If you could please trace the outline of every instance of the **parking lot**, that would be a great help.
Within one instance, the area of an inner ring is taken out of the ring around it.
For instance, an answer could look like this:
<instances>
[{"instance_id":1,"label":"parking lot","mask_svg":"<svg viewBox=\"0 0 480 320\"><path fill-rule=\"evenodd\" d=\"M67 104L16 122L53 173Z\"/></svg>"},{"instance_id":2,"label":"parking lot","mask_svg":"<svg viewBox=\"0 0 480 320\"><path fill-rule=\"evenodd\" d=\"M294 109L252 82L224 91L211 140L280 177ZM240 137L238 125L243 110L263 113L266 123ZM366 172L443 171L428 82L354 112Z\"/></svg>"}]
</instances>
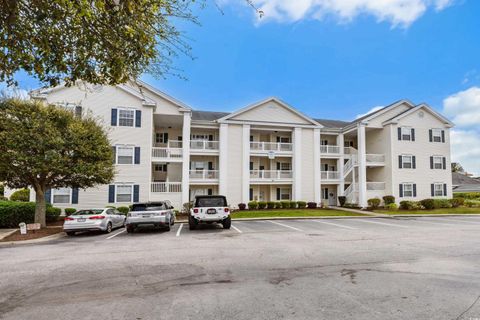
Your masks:
<instances>
[{"instance_id":1,"label":"parking lot","mask_svg":"<svg viewBox=\"0 0 480 320\"><path fill-rule=\"evenodd\" d=\"M190 231L187 224L176 224L170 233L146 229L130 235L120 228L109 234L81 234L42 244L0 247L1 256L0 267L0 319L100 319L433 319L480 319L480 278L478 270L480 263L480 217L443 217L322 219L300 220L234 221L229 231L215 225L204 225L198 230Z\"/></svg>"}]
</instances>

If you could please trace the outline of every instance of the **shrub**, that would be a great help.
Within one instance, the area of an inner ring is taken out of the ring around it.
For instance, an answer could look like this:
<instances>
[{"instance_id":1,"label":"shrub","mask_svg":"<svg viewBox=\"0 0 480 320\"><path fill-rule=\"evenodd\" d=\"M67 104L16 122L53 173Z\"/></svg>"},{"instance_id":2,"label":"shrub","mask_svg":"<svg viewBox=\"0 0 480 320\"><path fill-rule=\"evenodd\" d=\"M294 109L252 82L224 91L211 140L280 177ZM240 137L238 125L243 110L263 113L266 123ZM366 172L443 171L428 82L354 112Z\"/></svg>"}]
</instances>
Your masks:
<instances>
[{"instance_id":1,"label":"shrub","mask_svg":"<svg viewBox=\"0 0 480 320\"><path fill-rule=\"evenodd\" d=\"M264 201L259 201L258 204L258 208L261 209L265 209L267 205L268 204Z\"/></svg>"},{"instance_id":2,"label":"shrub","mask_svg":"<svg viewBox=\"0 0 480 320\"><path fill-rule=\"evenodd\" d=\"M295 201L291 201L289 202L289 206L292 210L293 209L297 208L297 202Z\"/></svg>"},{"instance_id":3,"label":"shrub","mask_svg":"<svg viewBox=\"0 0 480 320\"><path fill-rule=\"evenodd\" d=\"M305 201L297 201L297 203L296 203L298 208L301 209L302 209L306 208L307 204Z\"/></svg>"},{"instance_id":4,"label":"shrub","mask_svg":"<svg viewBox=\"0 0 480 320\"><path fill-rule=\"evenodd\" d=\"M338 196L338 200L341 207L343 207L346 203L346 197L344 196Z\"/></svg>"},{"instance_id":5,"label":"shrub","mask_svg":"<svg viewBox=\"0 0 480 320\"><path fill-rule=\"evenodd\" d=\"M395 197L391 195L386 195L388 196L384 196L383 199L385 206L389 205L390 204L395 203Z\"/></svg>"},{"instance_id":6,"label":"shrub","mask_svg":"<svg viewBox=\"0 0 480 320\"><path fill-rule=\"evenodd\" d=\"M249 211L250 210L256 210L258 207L258 202L254 201L250 201L248 204Z\"/></svg>"},{"instance_id":7,"label":"shrub","mask_svg":"<svg viewBox=\"0 0 480 320\"><path fill-rule=\"evenodd\" d=\"M129 210L130 212L130 208L126 206L121 206L116 209L121 213L125 215L128 214Z\"/></svg>"},{"instance_id":8,"label":"shrub","mask_svg":"<svg viewBox=\"0 0 480 320\"><path fill-rule=\"evenodd\" d=\"M10 197L11 202L12 201L16 201L29 202L30 194L30 190L28 189L22 189L20 190L14 191Z\"/></svg>"},{"instance_id":9,"label":"shrub","mask_svg":"<svg viewBox=\"0 0 480 320\"><path fill-rule=\"evenodd\" d=\"M46 207L46 221L48 222L52 222L57 221L59 217L61 214L61 209L50 205Z\"/></svg>"},{"instance_id":10,"label":"shrub","mask_svg":"<svg viewBox=\"0 0 480 320\"><path fill-rule=\"evenodd\" d=\"M287 209L290 208L290 202L288 201L282 201L280 202L283 209Z\"/></svg>"},{"instance_id":11,"label":"shrub","mask_svg":"<svg viewBox=\"0 0 480 320\"><path fill-rule=\"evenodd\" d=\"M459 207L464 205L465 199L463 198L452 198L454 199L449 199L449 201L452 207L455 208Z\"/></svg>"},{"instance_id":12,"label":"shrub","mask_svg":"<svg viewBox=\"0 0 480 320\"><path fill-rule=\"evenodd\" d=\"M414 207L414 203L415 202L411 201L403 200L405 201L400 201L400 206L398 207L402 210L412 210Z\"/></svg>"},{"instance_id":13,"label":"shrub","mask_svg":"<svg viewBox=\"0 0 480 320\"><path fill-rule=\"evenodd\" d=\"M277 209L281 209L282 207L282 206L281 202L277 202L279 201L275 202L275 208Z\"/></svg>"},{"instance_id":14,"label":"shrub","mask_svg":"<svg viewBox=\"0 0 480 320\"><path fill-rule=\"evenodd\" d=\"M345 203L344 206L345 208L360 209L359 205L355 203Z\"/></svg>"},{"instance_id":15,"label":"shrub","mask_svg":"<svg viewBox=\"0 0 480 320\"><path fill-rule=\"evenodd\" d=\"M0 196L4 196L4 189L5 189L4 185L0 183Z\"/></svg>"},{"instance_id":16,"label":"shrub","mask_svg":"<svg viewBox=\"0 0 480 320\"><path fill-rule=\"evenodd\" d=\"M388 210L389 210L393 211L398 209L398 207L396 203L390 203L384 207Z\"/></svg>"},{"instance_id":17,"label":"shrub","mask_svg":"<svg viewBox=\"0 0 480 320\"><path fill-rule=\"evenodd\" d=\"M480 200L473 200L467 199L466 201L465 199L465 203L464 201L465 206L470 207L480 207Z\"/></svg>"},{"instance_id":18,"label":"shrub","mask_svg":"<svg viewBox=\"0 0 480 320\"><path fill-rule=\"evenodd\" d=\"M193 201L189 201L191 202L187 202L183 204L182 208L182 212L186 214L188 214L193 207Z\"/></svg>"},{"instance_id":19,"label":"shrub","mask_svg":"<svg viewBox=\"0 0 480 320\"><path fill-rule=\"evenodd\" d=\"M449 200L447 199L434 199L434 207L435 209L440 208L451 208L451 204Z\"/></svg>"},{"instance_id":20,"label":"shrub","mask_svg":"<svg viewBox=\"0 0 480 320\"><path fill-rule=\"evenodd\" d=\"M308 202L307 204L307 208L312 209L318 208L317 207L317 203L315 202Z\"/></svg>"},{"instance_id":21,"label":"shrub","mask_svg":"<svg viewBox=\"0 0 480 320\"><path fill-rule=\"evenodd\" d=\"M468 192L464 193L454 193L453 196L455 198L461 198L473 200L480 200L480 192Z\"/></svg>"},{"instance_id":22,"label":"shrub","mask_svg":"<svg viewBox=\"0 0 480 320\"><path fill-rule=\"evenodd\" d=\"M35 215L35 204L36 203L32 202L1 201L0 204L0 228L18 228L18 224L22 222L29 223L33 223ZM57 220L61 213L61 209L53 207L49 204L47 204L46 213L46 222L52 222Z\"/></svg>"},{"instance_id":23,"label":"shrub","mask_svg":"<svg viewBox=\"0 0 480 320\"><path fill-rule=\"evenodd\" d=\"M8 200L5 196L1 195L0 196L0 201L7 201Z\"/></svg>"},{"instance_id":24,"label":"shrub","mask_svg":"<svg viewBox=\"0 0 480 320\"><path fill-rule=\"evenodd\" d=\"M77 211L75 208L66 208L64 209L65 213L66 216L70 216L71 215Z\"/></svg>"},{"instance_id":25,"label":"shrub","mask_svg":"<svg viewBox=\"0 0 480 320\"><path fill-rule=\"evenodd\" d=\"M435 208L435 204L434 199L425 199L420 201L421 205L427 210L431 210Z\"/></svg>"},{"instance_id":26,"label":"shrub","mask_svg":"<svg viewBox=\"0 0 480 320\"><path fill-rule=\"evenodd\" d=\"M245 210L247 205L245 203L242 203L238 204L239 211L240 210Z\"/></svg>"},{"instance_id":27,"label":"shrub","mask_svg":"<svg viewBox=\"0 0 480 320\"><path fill-rule=\"evenodd\" d=\"M270 209L274 209L275 207L275 202L272 201L268 201L267 204L267 208Z\"/></svg>"},{"instance_id":28,"label":"shrub","mask_svg":"<svg viewBox=\"0 0 480 320\"><path fill-rule=\"evenodd\" d=\"M368 206L372 208L372 209L376 209L380 206L381 200L378 198L370 198L372 199L368 199Z\"/></svg>"}]
</instances>

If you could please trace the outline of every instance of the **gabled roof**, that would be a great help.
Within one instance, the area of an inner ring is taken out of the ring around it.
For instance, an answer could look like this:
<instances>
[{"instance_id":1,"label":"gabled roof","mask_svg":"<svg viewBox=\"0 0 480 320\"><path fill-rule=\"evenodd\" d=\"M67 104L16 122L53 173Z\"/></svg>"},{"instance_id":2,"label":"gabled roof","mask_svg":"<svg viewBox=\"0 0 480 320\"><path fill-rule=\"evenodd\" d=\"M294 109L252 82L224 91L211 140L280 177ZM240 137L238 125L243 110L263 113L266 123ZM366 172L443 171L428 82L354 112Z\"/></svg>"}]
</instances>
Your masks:
<instances>
[{"instance_id":1,"label":"gabled roof","mask_svg":"<svg viewBox=\"0 0 480 320\"><path fill-rule=\"evenodd\" d=\"M425 110L441 121L448 126L449 126L453 127L454 125L452 122L433 109L429 106L424 103L419 105L414 108L407 110L392 118L383 122L383 124L396 123L401 119L421 109Z\"/></svg>"},{"instance_id":2,"label":"gabled roof","mask_svg":"<svg viewBox=\"0 0 480 320\"><path fill-rule=\"evenodd\" d=\"M230 113L225 112L205 111L199 111L193 110L192 113L192 120L201 121L215 121L230 114Z\"/></svg>"},{"instance_id":3,"label":"gabled roof","mask_svg":"<svg viewBox=\"0 0 480 320\"><path fill-rule=\"evenodd\" d=\"M156 102L152 99L144 95L133 88L129 86L121 84L119 85L116 86L116 87L142 100L142 104L148 106L156 106Z\"/></svg>"},{"instance_id":4,"label":"gabled roof","mask_svg":"<svg viewBox=\"0 0 480 320\"><path fill-rule=\"evenodd\" d=\"M187 109L188 110L192 110L192 108L184 103L163 92L143 81L138 79L139 80L132 81L141 88L141 87L145 87L146 88L150 91L156 94L162 98L181 108Z\"/></svg>"},{"instance_id":5,"label":"gabled roof","mask_svg":"<svg viewBox=\"0 0 480 320\"><path fill-rule=\"evenodd\" d=\"M331 128L340 129L344 127L350 123L350 122L338 120L322 119L313 119L322 125L326 128Z\"/></svg>"},{"instance_id":6,"label":"gabled roof","mask_svg":"<svg viewBox=\"0 0 480 320\"><path fill-rule=\"evenodd\" d=\"M274 97L271 97L258 102L257 102L246 107L238 110L223 117L217 120L219 122L226 121L239 115L265 104L269 102L274 102L278 104L287 109L301 118L302 118L313 125L323 127L320 123L302 113L285 102L278 98Z\"/></svg>"}]
</instances>

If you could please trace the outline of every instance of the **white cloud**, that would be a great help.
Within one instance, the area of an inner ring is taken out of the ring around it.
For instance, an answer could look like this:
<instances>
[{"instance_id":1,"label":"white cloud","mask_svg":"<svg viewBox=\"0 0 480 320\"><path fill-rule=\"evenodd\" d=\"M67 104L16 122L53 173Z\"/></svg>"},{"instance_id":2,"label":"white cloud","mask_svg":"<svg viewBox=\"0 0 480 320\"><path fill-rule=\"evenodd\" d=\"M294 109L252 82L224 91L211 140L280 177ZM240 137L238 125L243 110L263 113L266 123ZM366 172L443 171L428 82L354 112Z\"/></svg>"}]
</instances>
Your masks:
<instances>
[{"instance_id":1,"label":"white cloud","mask_svg":"<svg viewBox=\"0 0 480 320\"><path fill-rule=\"evenodd\" d=\"M379 110L383 108L385 106L378 106L371 108L369 111L363 114L360 114L356 116L356 119L360 118L374 112Z\"/></svg>"},{"instance_id":2,"label":"white cloud","mask_svg":"<svg viewBox=\"0 0 480 320\"><path fill-rule=\"evenodd\" d=\"M320 20L330 15L341 22L347 22L351 21L358 16L364 14L373 16L379 21L388 21L394 26L398 26L407 27L425 13L429 8L439 11L451 5L456 0L253 0L254 5L265 14L261 21L270 20L274 20L282 22L293 22L307 18L316 19ZM231 3L231 0L222 0L221 3Z\"/></svg>"},{"instance_id":3,"label":"white cloud","mask_svg":"<svg viewBox=\"0 0 480 320\"><path fill-rule=\"evenodd\" d=\"M480 175L480 141L480 88L476 87L472 87L464 91L461 91L446 98L443 102L444 107L443 112L446 115L455 123L456 127L451 130L451 135L452 161L460 162L467 171L475 174Z\"/></svg>"}]
</instances>

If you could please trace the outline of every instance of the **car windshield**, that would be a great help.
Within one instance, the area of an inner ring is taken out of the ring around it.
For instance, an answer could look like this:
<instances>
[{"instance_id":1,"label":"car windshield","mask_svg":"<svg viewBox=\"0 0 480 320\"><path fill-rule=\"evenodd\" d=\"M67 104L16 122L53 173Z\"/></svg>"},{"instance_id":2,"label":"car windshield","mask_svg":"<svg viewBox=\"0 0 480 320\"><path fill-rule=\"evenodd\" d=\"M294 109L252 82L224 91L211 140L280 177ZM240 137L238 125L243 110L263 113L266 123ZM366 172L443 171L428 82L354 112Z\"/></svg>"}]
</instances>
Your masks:
<instances>
[{"instance_id":1,"label":"car windshield","mask_svg":"<svg viewBox=\"0 0 480 320\"><path fill-rule=\"evenodd\" d=\"M154 211L165 210L165 206L164 205L160 203L155 203L157 204L137 204L133 205L132 210L133 211Z\"/></svg>"},{"instance_id":2,"label":"car windshield","mask_svg":"<svg viewBox=\"0 0 480 320\"><path fill-rule=\"evenodd\" d=\"M74 213L74 215L93 215L100 214L104 211L100 209L94 209L92 210L81 210Z\"/></svg>"},{"instance_id":3,"label":"car windshield","mask_svg":"<svg viewBox=\"0 0 480 320\"><path fill-rule=\"evenodd\" d=\"M195 207L225 207L227 206L226 199L222 197L213 197L209 198L197 198Z\"/></svg>"}]
</instances>

